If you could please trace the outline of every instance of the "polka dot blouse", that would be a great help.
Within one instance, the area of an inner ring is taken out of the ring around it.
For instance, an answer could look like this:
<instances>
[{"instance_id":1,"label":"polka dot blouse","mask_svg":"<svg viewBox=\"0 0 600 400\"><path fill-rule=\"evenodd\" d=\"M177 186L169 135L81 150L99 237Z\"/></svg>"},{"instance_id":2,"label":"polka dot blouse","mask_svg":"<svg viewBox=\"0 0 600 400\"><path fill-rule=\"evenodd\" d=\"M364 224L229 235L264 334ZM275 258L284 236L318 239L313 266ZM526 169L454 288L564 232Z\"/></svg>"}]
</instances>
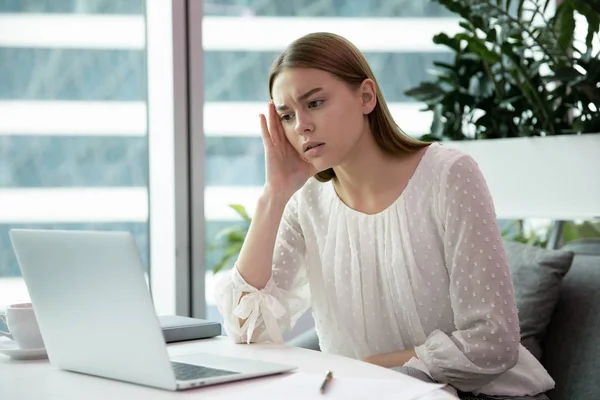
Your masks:
<instances>
[{"instance_id":1,"label":"polka dot blouse","mask_svg":"<svg viewBox=\"0 0 600 400\"><path fill-rule=\"evenodd\" d=\"M349 208L337 196L332 182L324 183L311 179L288 203L281 223L275 248L271 278L265 288L258 290L246 283L235 268L217 284L215 295L228 335L238 342L265 341L281 341L282 333L290 330L301 315L311 306L322 351L359 359L370 355L413 349L433 378L462 390L491 394L534 394L550 389L555 384L542 366L520 343L519 324L511 279L491 198L483 176L475 161L465 153L436 143L428 148L401 196L391 206L376 214L365 214ZM241 328L239 318L248 318ZM240 301L241 292L249 293Z\"/></svg>"}]
</instances>

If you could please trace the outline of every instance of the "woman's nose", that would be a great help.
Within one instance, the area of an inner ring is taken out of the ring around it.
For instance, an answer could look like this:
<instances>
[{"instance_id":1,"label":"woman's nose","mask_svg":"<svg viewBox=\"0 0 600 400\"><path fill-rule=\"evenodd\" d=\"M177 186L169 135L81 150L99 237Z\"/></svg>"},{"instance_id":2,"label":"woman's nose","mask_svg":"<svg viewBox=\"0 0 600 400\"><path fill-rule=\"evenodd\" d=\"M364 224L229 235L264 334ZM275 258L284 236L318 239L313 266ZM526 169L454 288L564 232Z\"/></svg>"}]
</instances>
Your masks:
<instances>
[{"instance_id":1,"label":"woman's nose","mask_svg":"<svg viewBox=\"0 0 600 400\"><path fill-rule=\"evenodd\" d=\"M305 114L301 114L299 112L296 116L296 124L295 128L298 135L303 135L314 131L314 125L310 117Z\"/></svg>"}]
</instances>

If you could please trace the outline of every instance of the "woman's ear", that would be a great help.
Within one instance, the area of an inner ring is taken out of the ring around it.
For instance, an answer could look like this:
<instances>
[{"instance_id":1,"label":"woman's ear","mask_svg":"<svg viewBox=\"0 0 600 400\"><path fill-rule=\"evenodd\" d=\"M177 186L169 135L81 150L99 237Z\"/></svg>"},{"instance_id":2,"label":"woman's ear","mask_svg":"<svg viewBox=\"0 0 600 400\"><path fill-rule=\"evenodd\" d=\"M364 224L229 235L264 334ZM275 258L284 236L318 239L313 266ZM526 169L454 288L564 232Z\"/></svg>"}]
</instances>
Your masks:
<instances>
[{"instance_id":1,"label":"woman's ear","mask_svg":"<svg viewBox=\"0 0 600 400\"><path fill-rule=\"evenodd\" d=\"M374 81L370 79L366 79L361 83L360 90L359 88L362 104L363 114L367 115L371 113L375 107L377 103L376 88Z\"/></svg>"}]
</instances>

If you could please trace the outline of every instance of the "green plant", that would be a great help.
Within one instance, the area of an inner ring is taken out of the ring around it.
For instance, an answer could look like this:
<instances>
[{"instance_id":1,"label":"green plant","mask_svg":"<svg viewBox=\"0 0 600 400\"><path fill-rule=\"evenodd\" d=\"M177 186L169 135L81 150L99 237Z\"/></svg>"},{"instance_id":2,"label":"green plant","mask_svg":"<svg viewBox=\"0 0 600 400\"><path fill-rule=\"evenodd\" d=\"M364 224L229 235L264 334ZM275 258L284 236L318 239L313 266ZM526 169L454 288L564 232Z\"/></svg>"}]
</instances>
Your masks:
<instances>
[{"instance_id":1,"label":"green plant","mask_svg":"<svg viewBox=\"0 0 600 400\"><path fill-rule=\"evenodd\" d=\"M518 242L534 246L546 247L548 240L548 229L541 233L532 231L527 232L524 227L524 220L514 220L510 225L501 231L501 234L504 239L516 242Z\"/></svg>"},{"instance_id":2,"label":"green plant","mask_svg":"<svg viewBox=\"0 0 600 400\"><path fill-rule=\"evenodd\" d=\"M535 246L546 247L550 236L550 231L555 228L551 223L547 228L525 229L523 220L513 220L511 224L502 229L501 234L504 239L527 244ZM566 221L562 222L562 227L560 234L559 247L573 240L591 238L600 238L600 220L596 219L587 221Z\"/></svg>"},{"instance_id":3,"label":"green plant","mask_svg":"<svg viewBox=\"0 0 600 400\"><path fill-rule=\"evenodd\" d=\"M241 224L225 228L216 235L216 243L208 249L211 250L221 250L223 253L221 259L213 268L213 272L215 274L225 267L230 267L232 261L236 259L239 254L248 231L251 220L246 210L242 205L236 204L230 204L229 206L243 219Z\"/></svg>"},{"instance_id":4,"label":"green plant","mask_svg":"<svg viewBox=\"0 0 600 400\"><path fill-rule=\"evenodd\" d=\"M563 227L562 238L563 242L567 243L572 240L588 238L600 238L600 220L591 221L573 222L564 223L566 224Z\"/></svg>"},{"instance_id":5,"label":"green plant","mask_svg":"<svg viewBox=\"0 0 600 400\"><path fill-rule=\"evenodd\" d=\"M600 1L564 0L549 19L545 15L551 0L545 0L543 5L539 0L520 0L514 3L510 0L434 0L459 16L462 31L452 36L442 33L435 35L433 41L450 49L455 54L453 63L435 62L434 80L423 82L405 93L426 104L426 110L433 111L434 117L430 133L423 136L424 140L453 140L498 138L600 132L600 52L592 53L592 40L597 37L600 26ZM584 16L588 24L585 46L574 40L576 12Z\"/></svg>"}]
</instances>

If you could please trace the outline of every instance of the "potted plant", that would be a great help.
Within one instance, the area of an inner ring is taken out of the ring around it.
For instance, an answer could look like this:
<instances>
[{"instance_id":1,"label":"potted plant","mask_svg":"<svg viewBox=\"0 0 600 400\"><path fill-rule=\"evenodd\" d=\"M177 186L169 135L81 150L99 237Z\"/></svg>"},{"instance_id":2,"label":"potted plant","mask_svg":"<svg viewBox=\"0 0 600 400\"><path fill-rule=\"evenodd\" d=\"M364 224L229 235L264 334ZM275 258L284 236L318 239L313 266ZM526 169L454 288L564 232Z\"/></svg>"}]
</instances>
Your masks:
<instances>
[{"instance_id":1,"label":"potted plant","mask_svg":"<svg viewBox=\"0 0 600 400\"><path fill-rule=\"evenodd\" d=\"M552 0L505 0L435 0L459 17L462 30L453 36L442 33L434 36L433 41L450 49L455 55L452 63L436 62L432 80L421 83L405 93L424 103L426 111L433 113L431 131L422 138L431 141L447 141L448 146L460 147L475 158L484 172L496 201L498 214L504 218L536 217L558 219L587 218L600 215L600 187L591 177L592 171L600 171L600 135L585 135L591 133L600 133L600 51L592 49L600 27L600 1L563 0L548 17ZM580 14L588 25L585 41L577 41L575 21Z\"/></svg>"},{"instance_id":2,"label":"potted plant","mask_svg":"<svg viewBox=\"0 0 600 400\"><path fill-rule=\"evenodd\" d=\"M523 137L600 132L600 51L593 52L592 44L600 28L600 13L582 0L565 0L557 7L554 15L549 18L545 17L550 0L541 5L535 0L519 0L515 16L509 0L435 0L460 17L460 25L464 30L451 37L444 33L433 36L434 43L442 45L454 52L454 62L450 64L436 62L433 80L406 91L407 95L424 102L427 110L434 112L434 120L429 134L423 138L430 140L455 140ZM575 12L585 15L588 25L588 31L584 44L575 40Z\"/></svg>"}]
</instances>

